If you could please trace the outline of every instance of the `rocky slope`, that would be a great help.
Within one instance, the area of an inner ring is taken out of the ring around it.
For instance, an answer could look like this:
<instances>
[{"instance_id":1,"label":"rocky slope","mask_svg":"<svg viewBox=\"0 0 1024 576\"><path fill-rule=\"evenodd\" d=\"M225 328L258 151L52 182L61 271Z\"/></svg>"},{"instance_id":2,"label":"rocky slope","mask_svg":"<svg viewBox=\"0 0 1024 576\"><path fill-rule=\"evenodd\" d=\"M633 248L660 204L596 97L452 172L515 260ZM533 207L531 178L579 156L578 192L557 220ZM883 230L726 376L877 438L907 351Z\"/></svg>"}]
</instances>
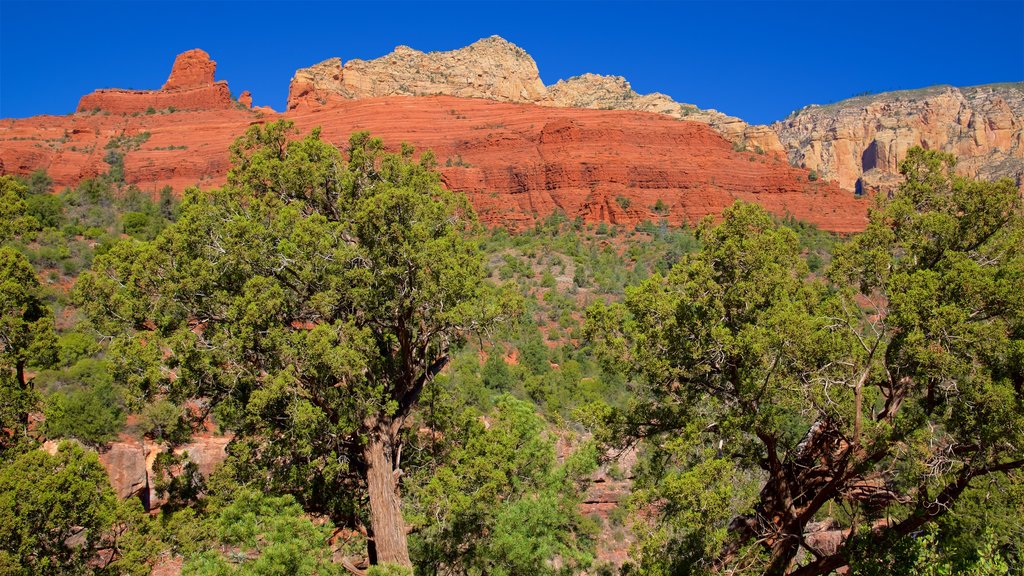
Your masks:
<instances>
[{"instance_id":1,"label":"rocky slope","mask_svg":"<svg viewBox=\"0 0 1024 576\"><path fill-rule=\"evenodd\" d=\"M225 108L216 102L204 109L191 109L182 102L172 105L180 111L149 114L123 107L120 100L106 100L100 112L0 121L0 171L21 174L45 168L60 188L107 171L107 149L128 138L139 143L123 151L127 182L153 192L168 184L179 192L188 186L212 187L224 183L229 163L227 146L251 124L282 118L292 120L303 134L320 125L324 139L341 145L353 131L368 130L395 147L402 141L435 151L446 186L466 193L486 224L522 228L557 210L590 222L630 225L645 221L689 222L717 213L737 199L758 202L780 216L791 215L830 230L848 232L864 227L866 203L828 182L809 182L807 171L792 167L781 157L739 150L703 123L679 121L668 115L616 110L586 110L447 96L327 98L323 104L297 106L283 114L237 105ZM185 97L191 91L214 85L209 71L181 72L182 62L202 61L179 58L168 84L183 87L151 92L170 97Z\"/></svg>"},{"instance_id":2,"label":"rocky slope","mask_svg":"<svg viewBox=\"0 0 1024 576\"><path fill-rule=\"evenodd\" d=\"M898 163L909 147L919 145L952 152L960 158L959 170L965 175L987 178L1008 177L1024 181L1024 147L1021 143L1024 120L1024 83L979 86L959 89L946 86L857 98L826 106L810 106L771 126L751 125L738 118L677 102L663 93L638 94L623 77L584 74L544 87L535 62L519 47L495 36L455 51L424 53L402 46L387 56L370 61L354 60L344 64L337 57L298 71L292 81L288 109L323 105L332 100L390 96L450 95L560 107L651 112L683 120L705 123L739 148L786 155L793 165L808 169L850 191L888 190L899 183Z\"/></svg>"},{"instance_id":3,"label":"rocky slope","mask_svg":"<svg viewBox=\"0 0 1024 576\"><path fill-rule=\"evenodd\" d=\"M942 86L859 97L824 106L810 106L771 126L782 142L791 164L817 171L824 179L837 181L841 187L852 190L887 189L899 184L898 163L904 158L908 148L918 145L954 153L958 158L958 171L964 175L989 179L1010 177L1020 185L1024 180L1024 82L959 88Z\"/></svg>"},{"instance_id":4,"label":"rocky slope","mask_svg":"<svg viewBox=\"0 0 1024 576\"><path fill-rule=\"evenodd\" d=\"M333 100L393 96L448 95L559 107L652 112L707 124L731 141L770 152L783 152L782 144L771 130L761 126L751 126L739 119L713 110L702 110L692 105L679 103L660 93L639 95L623 77L587 74L560 81L548 88L542 83L536 63L523 49L497 36L491 36L458 50L423 53L405 46L399 46L391 54L372 60L352 60L343 64L340 58L331 58L311 67L298 70L290 83L288 110L311 106L322 106Z\"/></svg>"},{"instance_id":5,"label":"rocky slope","mask_svg":"<svg viewBox=\"0 0 1024 576\"><path fill-rule=\"evenodd\" d=\"M565 80L561 80L548 88L547 98L536 103L543 105L576 108L631 110L656 113L679 119L704 123L730 141L741 147L773 153L783 152L783 147L776 134L766 126L750 125L738 118L710 109L701 109L689 104L680 104L665 94L657 93L642 95L634 91L628 81L620 76L608 76L593 74L585 74Z\"/></svg>"}]
</instances>

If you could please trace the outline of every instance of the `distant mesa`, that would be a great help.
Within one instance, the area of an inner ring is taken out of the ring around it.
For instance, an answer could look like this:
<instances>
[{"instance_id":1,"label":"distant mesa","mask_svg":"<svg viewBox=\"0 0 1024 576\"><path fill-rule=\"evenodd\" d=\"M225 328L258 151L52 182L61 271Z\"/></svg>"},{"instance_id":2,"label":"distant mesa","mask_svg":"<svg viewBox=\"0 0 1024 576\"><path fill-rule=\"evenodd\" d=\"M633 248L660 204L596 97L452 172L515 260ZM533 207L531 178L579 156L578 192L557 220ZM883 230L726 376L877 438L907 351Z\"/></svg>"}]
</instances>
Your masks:
<instances>
[{"instance_id":1,"label":"distant mesa","mask_svg":"<svg viewBox=\"0 0 1024 576\"><path fill-rule=\"evenodd\" d=\"M235 107L227 82L214 80L216 65L208 53L200 49L192 49L177 56L167 81L160 90L101 89L82 97L77 108L78 112L102 111L114 114L127 114L179 110L225 110ZM251 95L249 95L247 107L251 107Z\"/></svg>"}]
</instances>

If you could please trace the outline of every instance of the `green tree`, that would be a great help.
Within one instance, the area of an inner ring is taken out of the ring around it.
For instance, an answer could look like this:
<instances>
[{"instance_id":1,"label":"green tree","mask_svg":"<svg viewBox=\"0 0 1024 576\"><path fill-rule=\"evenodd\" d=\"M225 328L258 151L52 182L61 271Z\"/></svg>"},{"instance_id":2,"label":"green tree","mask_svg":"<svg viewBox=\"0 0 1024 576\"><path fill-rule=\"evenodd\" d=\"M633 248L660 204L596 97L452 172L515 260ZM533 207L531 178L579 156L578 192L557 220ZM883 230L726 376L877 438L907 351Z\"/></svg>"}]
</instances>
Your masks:
<instances>
[{"instance_id":1,"label":"green tree","mask_svg":"<svg viewBox=\"0 0 1024 576\"><path fill-rule=\"evenodd\" d=\"M29 188L13 176L7 176L0 176L0 244L5 243L26 233L39 230L39 223L29 212L26 200Z\"/></svg>"},{"instance_id":2,"label":"green tree","mask_svg":"<svg viewBox=\"0 0 1024 576\"><path fill-rule=\"evenodd\" d=\"M469 331L483 327L500 313L499 301L485 283L481 252L467 234L476 230L475 216L464 197L442 189L429 152L415 162L407 145L398 154L386 153L381 142L362 132L351 137L346 157L314 133L300 140L289 140L290 122L253 127L231 147L233 165L225 188L208 193L187 192L178 220L151 242L124 241L96 261L92 272L83 275L76 288L76 300L99 325L122 334L114 341L159 342L172 354L147 357L174 370L177 377L157 392L178 399L201 396L213 402L221 426L235 431L240 474L258 467L273 474L252 474L276 489L295 493L308 509L327 513L339 524L362 526L365 518L352 493L367 495L371 561L410 566L400 495L403 433L425 385L449 362L449 350Z\"/></svg>"},{"instance_id":3,"label":"green tree","mask_svg":"<svg viewBox=\"0 0 1024 576\"><path fill-rule=\"evenodd\" d=\"M116 439L126 420L121 398L110 381L105 381L87 387L53 393L46 399L44 429L47 436L51 438L73 438L94 446L102 445Z\"/></svg>"},{"instance_id":4,"label":"green tree","mask_svg":"<svg viewBox=\"0 0 1024 576\"><path fill-rule=\"evenodd\" d=\"M343 569L331 561L331 547L327 544L333 530L330 525L316 524L303 514L302 509L291 496L270 497L254 489L241 489L231 495L231 503L204 522L210 524L212 536L205 552L189 559L182 568L183 576L223 576L234 575L261 576L293 575L298 576L328 576L341 574Z\"/></svg>"},{"instance_id":5,"label":"green tree","mask_svg":"<svg viewBox=\"0 0 1024 576\"><path fill-rule=\"evenodd\" d=\"M1021 404L1024 297L1024 236L1016 187L1008 181L981 183L953 176L950 156L914 149L901 167L906 180L893 200L872 211L868 229L838 249L828 284L809 275L793 231L773 224L764 210L739 204L727 210L719 227L705 223L698 232L704 250L683 260L666 278L657 276L628 293L625 305L591 309L587 328L606 358L626 361L642 385L631 409L598 414L616 438L648 437L656 449L673 448L653 483L696 472L708 459L679 456L702 451L754 473L746 476L758 494L752 510L727 518L736 511L727 503L752 488L738 483L735 494L723 494L716 521L723 546L706 545L701 561L707 569L741 565L770 574L826 574L849 563L851 550L865 544L878 552L949 511L974 479L1023 467L1024 408ZM814 549L807 541L813 531L836 522L843 543L831 550ZM693 439L682 449L668 440ZM835 519L826 517L833 504L840 507ZM712 473L702 480L717 490Z\"/></svg>"},{"instance_id":6,"label":"green tree","mask_svg":"<svg viewBox=\"0 0 1024 576\"><path fill-rule=\"evenodd\" d=\"M596 465L596 453L592 446L584 446L563 465L558 465L553 440L545 436L544 421L535 414L533 405L505 395L500 398L493 412L484 419L470 417L461 428L446 432L466 439L455 446L436 470L431 470L410 496L421 527L416 536L416 560L424 574L492 574L496 575L577 573L589 566L593 544L578 509L580 482Z\"/></svg>"},{"instance_id":7,"label":"green tree","mask_svg":"<svg viewBox=\"0 0 1024 576\"><path fill-rule=\"evenodd\" d=\"M29 415L37 403L35 389L25 369L30 365L47 365L55 361L56 343L52 314L42 297L40 283L32 267L23 255L8 247L0 247L0 386L4 400L0 409L0 453L20 444L28 435Z\"/></svg>"},{"instance_id":8,"label":"green tree","mask_svg":"<svg viewBox=\"0 0 1024 576\"><path fill-rule=\"evenodd\" d=\"M86 572L86 563L94 556L117 517L118 500L108 482L107 475L96 455L72 443L62 443L54 456L42 450L27 451L0 469L0 565L6 575L36 575L80 574Z\"/></svg>"}]
</instances>

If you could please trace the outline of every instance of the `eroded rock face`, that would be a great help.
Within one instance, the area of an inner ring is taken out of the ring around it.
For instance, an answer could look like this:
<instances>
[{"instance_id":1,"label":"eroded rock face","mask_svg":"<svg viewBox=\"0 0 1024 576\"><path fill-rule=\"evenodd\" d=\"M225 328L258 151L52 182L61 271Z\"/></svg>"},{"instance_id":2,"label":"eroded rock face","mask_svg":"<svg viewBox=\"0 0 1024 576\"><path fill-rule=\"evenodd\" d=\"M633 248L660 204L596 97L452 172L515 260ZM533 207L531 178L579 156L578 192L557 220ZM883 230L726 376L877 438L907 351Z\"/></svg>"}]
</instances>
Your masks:
<instances>
[{"instance_id":1,"label":"eroded rock face","mask_svg":"<svg viewBox=\"0 0 1024 576\"><path fill-rule=\"evenodd\" d=\"M352 60L342 65L341 60L334 58L297 72L291 83L288 102L289 109L312 104L324 104L331 98L355 99L388 96L421 96L442 95L481 98L510 102L534 102L544 97L546 92L535 62L525 51L497 36L478 41L466 47L452 51L424 53L405 46L398 46L391 54L372 60Z\"/></svg>"},{"instance_id":2,"label":"eroded rock face","mask_svg":"<svg viewBox=\"0 0 1024 576\"><path fill-rule=\"evenodd\" d=\"M166 503L166 499L157 493L154 466L158 455L170 449L165 444L153 442L147 439L132 439L127 436L103 446L97 453L100 463L107 472L111 486L119 498L138 497L147 510L154 510ZM190 442L172 449L175 455L185 455L188 461L193 462L204 479L209 477L220 463L227 458L227 447L231 440L229 436L204 435L195 436ZM43 444L42 449L52 454L56 453L60 442L51 440ZM172 473L180 473L180 467Z\"/></svg>"},{"instance_id":3,"label":"eroded rock face","mask_svg":"<svg viewBox=\"0 0 1024 576\"><path fill-rule=\"evenodd\" d=\"M191 88L213 84L217 64L211 59L209 54L200 49L193 49L180 54L176 58L169 77L161 89L166 91L187 88Z\"/></svg>"},{"instance_id":4,"label":"eroded rock face","mask_svg":"<svg viewBox=\"0 0 1024 576\"><path fill-rule=\"evenodd\" d=\"M113 114L153 113L159 111L188 110L218 110L233 108L230 91L226 82L214 80L216 64L204 50L194 49L181 54L176 58L167 82L160 90L101 89L82 97L77 108L77 112L101 112Z\"/></svg>"},{"instance_id":5,"label":"eroded rock face","mask_svg":"<svg viewBox=\"0 0 1024 576\"><path fill-rule=\"evenodd\" d=\"M241 93L238 99L239 103L247 108L252 108L252 94L247 90Z\"/></svg>"},{"instance_id":6,"label":"eroded rock face","mask_svg":"<svg viewBox=\"0 0 1024 576\"><path fill-rule=\"evenodd\" d=\"M859 97L824 106L810 106L771 126L785 147L790 163L817 171L823 178L833 180L846 189L889 189L899 184L898 166L911 146L919 146L954 153L958 158L957 170L963 175L988 179L1011 177L1020 185L1024 176L1024 82L959 88L942 86Z\"/></svg>"}]
</instances>

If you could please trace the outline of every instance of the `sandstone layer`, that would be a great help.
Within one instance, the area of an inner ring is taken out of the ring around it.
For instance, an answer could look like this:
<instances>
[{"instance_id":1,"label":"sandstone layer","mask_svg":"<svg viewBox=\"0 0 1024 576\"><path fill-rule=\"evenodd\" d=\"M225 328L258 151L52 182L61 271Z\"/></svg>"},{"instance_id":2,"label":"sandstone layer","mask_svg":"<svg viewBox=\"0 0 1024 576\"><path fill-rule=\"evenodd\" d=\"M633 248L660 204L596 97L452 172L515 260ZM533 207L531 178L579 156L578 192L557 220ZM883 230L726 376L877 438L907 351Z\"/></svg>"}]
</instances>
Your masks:
<instances>
[{"instance_id":1,"label":"sandstone layer","mask_svg":"<svg viewBox=\"0 0 1024 576\"><path fill-rule=\"evenodd\" d=\"M80 112L87 112L117 114L138 114L172 110L226 110L235 106L227 82L214 80L216 64L204 50L194 49L181 54L176 59L167 81L160 90L101 89L82 97L76 109Z\"/></svg>"},{"instance_id":2,"label":"sandstone layer","mask_svg":"<svg viewBox=\"0 0 1024 576\"><path fill-rule=\"evenodd\" d=\"M1024 182L1024 82L960 88L941 86L858 97L825 106L810 106L771 126L778 135L792 164L815 171L823 178L837 181L841 187L852 190L890 189L899 183L898 165L910 147L919 146L952 153L958 157L958 171L963 175L985 179L1012 178L1020 185Z\"/></svg>"},{"instance_id":3,"label":"sandstone layer","mask_svg":"<svg viewBox=\"0 0 1024 576\"><path fill-rule=\"evenodd\" d=\"M737 199L760 203L779 216L791 215L829 230L848 232L863 228L867 203L831 183L808 181L808 172L771 155L736 151L733 145L705 125L650 113L546 107L443 96L413 98L389 97L334 101L319 107L301 107L282 115L243 109L193 111L150 115L81 114L0 121L0 159L6 172L24 174L40 168L47 170L59 188L105 172L105 147L114 138L150 133L139 148L124 152L126 181L150 192L170 184L178 193L188 186L213 187L224 183L229 165L228 145L251 124L282 118L293 120L302 134L321 125L323 138L342 146L353 131L368 130L395 148L403 141L435 152L445 186L465 192L486 224L522 228L558 210L587 221L631 225L644 221L692 222L717 213Z\"/></svg>"}]
</instances>

